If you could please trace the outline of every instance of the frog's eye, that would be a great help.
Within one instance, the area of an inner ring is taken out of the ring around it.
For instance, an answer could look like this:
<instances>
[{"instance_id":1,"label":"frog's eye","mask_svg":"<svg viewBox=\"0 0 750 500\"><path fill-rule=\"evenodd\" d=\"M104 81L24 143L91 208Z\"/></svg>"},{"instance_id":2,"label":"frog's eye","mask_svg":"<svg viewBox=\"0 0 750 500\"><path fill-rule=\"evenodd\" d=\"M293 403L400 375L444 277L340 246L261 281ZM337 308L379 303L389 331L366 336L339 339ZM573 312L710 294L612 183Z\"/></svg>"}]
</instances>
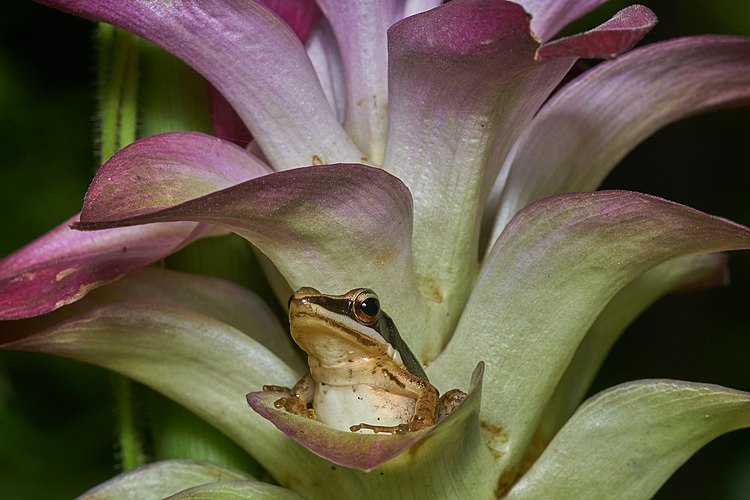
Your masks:
<instances>
[{"instance_id":1,"label":"frog's eye","mask_svg":"<svg viewBox=\"0 0 750 500\"><path fill-rule=\"evenodd\" d=\"M375 322L378 318L380 308L379 299L375 293L368 291L364 291L356 297L353 303L353 311L357 319L364 324L370 324Z\"/></svg>"}]
</instances>

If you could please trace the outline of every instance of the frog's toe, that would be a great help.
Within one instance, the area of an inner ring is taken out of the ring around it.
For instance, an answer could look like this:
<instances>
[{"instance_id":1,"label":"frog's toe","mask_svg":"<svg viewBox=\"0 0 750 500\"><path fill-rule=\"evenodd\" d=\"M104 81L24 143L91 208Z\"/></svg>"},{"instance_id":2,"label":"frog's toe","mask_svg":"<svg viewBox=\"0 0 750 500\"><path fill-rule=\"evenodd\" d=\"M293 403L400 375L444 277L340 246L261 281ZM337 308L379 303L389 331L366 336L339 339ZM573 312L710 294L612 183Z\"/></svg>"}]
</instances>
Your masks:
<instances>
[{"instance_id":1,"label":"frog's toe","mask_svg":"<svg viewBox=\"0 0 750 500\"><path fill-rule=\"evenodd\" d=\"M455 411L467 398L467 394L457 389L453 389L442 395L439 401L438 410L438 420L441 420Z\"/></svg>"},{"instance_id":2,"label":"frog's toe","mask_svg":"<svg viewBox=\"0 0 750 500\"><path fill-rule=\"evenodd\" d=\"M288 393L292 390L291 389L287 387L274 385L262 385L262 390L266 392L279 392Z\"/></svg>"}]
</instances>

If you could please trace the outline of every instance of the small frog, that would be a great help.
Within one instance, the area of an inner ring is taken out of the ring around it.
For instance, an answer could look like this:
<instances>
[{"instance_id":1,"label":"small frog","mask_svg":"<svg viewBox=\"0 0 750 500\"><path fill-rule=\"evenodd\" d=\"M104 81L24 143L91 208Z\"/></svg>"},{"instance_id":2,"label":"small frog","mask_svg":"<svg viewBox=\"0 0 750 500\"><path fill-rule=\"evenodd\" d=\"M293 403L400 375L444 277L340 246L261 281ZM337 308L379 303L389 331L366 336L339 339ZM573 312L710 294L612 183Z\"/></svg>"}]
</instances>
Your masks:
<instances>
[{"instance_id":1,"label":"small frog","mask_svg":"<svg viewBox=\"0 0 750 500\"><path fill-rule=\"evenodd\" d=\"M453 389L438 399L438 391L429 382L421 366L400 336L391 318L381 309L378 297L372 290L359 288L342 295L325 295L313 288L305 287L295 292L288 303L292 338L308 355L309 371L292 389L276 386L264 386L264 390L287 392L286 396L275 401L276 407L323 422L336 428L358 432L362 430L387 433L402 433L431 427L441 418L451 412L466 398L466 393Z\"/></svg>"}]
</instances>

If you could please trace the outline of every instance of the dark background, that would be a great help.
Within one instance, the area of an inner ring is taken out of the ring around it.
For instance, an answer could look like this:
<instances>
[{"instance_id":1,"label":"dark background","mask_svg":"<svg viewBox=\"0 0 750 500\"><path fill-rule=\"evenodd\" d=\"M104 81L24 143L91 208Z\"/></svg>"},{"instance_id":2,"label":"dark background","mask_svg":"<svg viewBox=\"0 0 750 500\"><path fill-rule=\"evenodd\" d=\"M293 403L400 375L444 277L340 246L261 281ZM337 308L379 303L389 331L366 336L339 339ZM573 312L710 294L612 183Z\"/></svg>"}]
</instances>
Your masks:
<instances>
[{"instance_id":1,"label":"dark background","mask_svg":"<svg viewBox=\"0 0 750 500\"><path fill-rule=\"evenodd\" d=\"M0 210L4 214L0 239L0 256L10 253L80 210L83 195L95 168L92 138L94 107L92 24L32 3L14 2L4 5L0 23ZM61 359L12 353L0 353L0 498L69 498L112 476L117 465L117 453L113 446L114 408L111 398L112 382L106 371ZM731 255L732 286L665 298L636 321L616 345L593 389L599 390L624 381L643 378L670 378L713 383L750 391L750 334L746 311L750 288L750 252ZM608 179L604 187L635 190L658 195L750 226L750 108L714 112L679 122L656 134L631 153ZM728 499L750 498L750 430L725 435L704 448L680 470L660 492L658 498L697 498ZM643 1L655 11L661 22L645 42L703 33L750 35L750 4L745 0L700 1L696 0ZM627 4L623 2L611 2L579 24L583 30Z\"/></svg>"}]
</instances>

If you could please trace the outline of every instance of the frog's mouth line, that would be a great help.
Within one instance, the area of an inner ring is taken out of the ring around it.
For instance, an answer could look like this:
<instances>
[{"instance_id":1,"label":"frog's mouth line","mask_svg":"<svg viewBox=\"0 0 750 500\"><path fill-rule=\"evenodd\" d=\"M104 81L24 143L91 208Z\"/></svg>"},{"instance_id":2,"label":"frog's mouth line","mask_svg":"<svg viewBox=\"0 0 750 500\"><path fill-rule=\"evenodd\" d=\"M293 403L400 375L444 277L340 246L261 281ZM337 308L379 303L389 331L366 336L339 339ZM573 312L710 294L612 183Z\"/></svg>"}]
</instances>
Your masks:
<instances>
[{"instance_id":1,"label":"frog's mouth line","mask_svg":"<svg viewBox=\"0 0 750 500\"><path fill-rule=\"evenodd\" d=\"M340 320L317 314L313 311L301 311L298 309L291 314L295 319L296 328L294 330L302 332L303 337L305 335L304 331L309 329L328 330L331 332L342 333L351 338L359 345L368 347L383 346L388 346L384 339L380 340L374 337L374 335L381 336L378 332L371 328L367 329L372 331L373 335L369 335L354 327L355 325L361 327L362 325L345 316ZM298 320L304 318L307 324L301 325Z\"/></svg>"}]
</instances>

